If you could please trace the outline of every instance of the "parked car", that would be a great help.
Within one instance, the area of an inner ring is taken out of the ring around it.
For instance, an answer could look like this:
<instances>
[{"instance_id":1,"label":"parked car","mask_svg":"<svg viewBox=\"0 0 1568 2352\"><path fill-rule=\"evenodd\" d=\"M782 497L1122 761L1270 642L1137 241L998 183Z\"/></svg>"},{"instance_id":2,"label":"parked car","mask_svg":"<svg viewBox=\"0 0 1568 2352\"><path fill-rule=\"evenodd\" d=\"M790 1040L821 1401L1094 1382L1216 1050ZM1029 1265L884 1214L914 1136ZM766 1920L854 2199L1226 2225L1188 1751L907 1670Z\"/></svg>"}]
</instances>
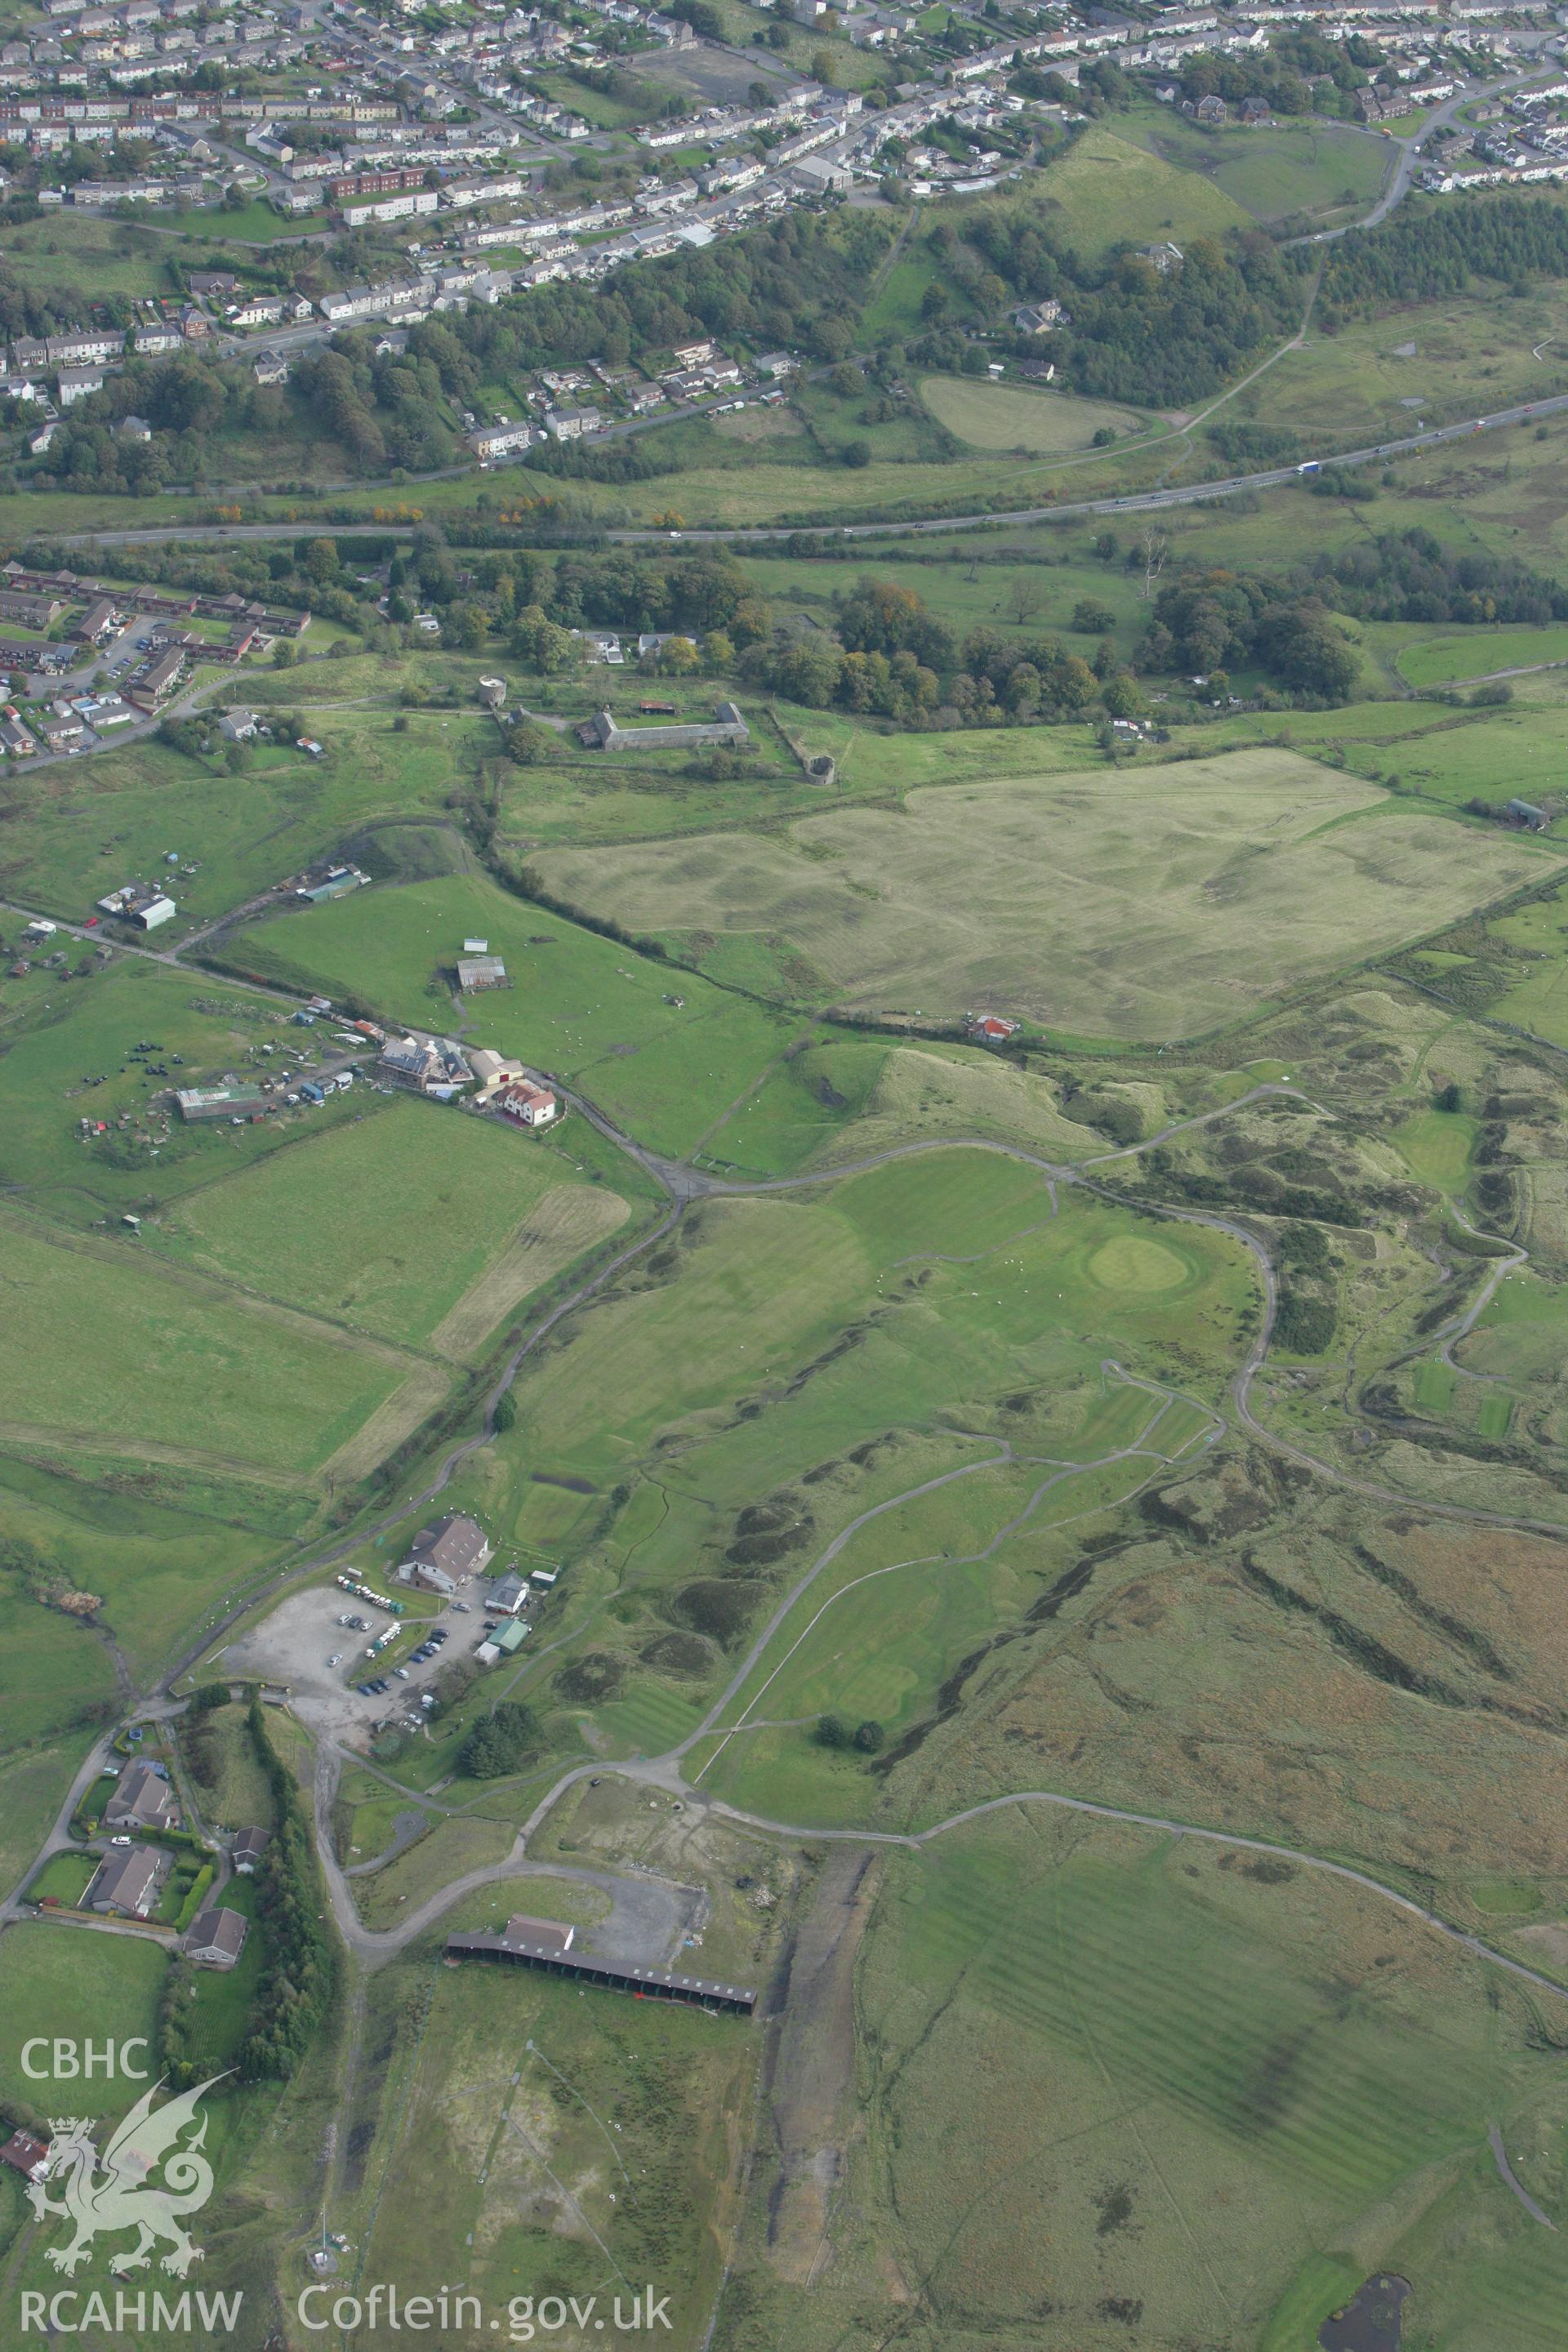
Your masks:
<instances>
[{"instance_id":1,"label":"parked car","mask_svg":"<svg viewBox=\"0 0 1568 2352\"><path fill-rule=\"evenodd\" d=\"M395 1673L397 1678L406 1680L410 1678L409 1669L405 1666L400 1666L395 1669Z\"/></svg>"}]
</instances>

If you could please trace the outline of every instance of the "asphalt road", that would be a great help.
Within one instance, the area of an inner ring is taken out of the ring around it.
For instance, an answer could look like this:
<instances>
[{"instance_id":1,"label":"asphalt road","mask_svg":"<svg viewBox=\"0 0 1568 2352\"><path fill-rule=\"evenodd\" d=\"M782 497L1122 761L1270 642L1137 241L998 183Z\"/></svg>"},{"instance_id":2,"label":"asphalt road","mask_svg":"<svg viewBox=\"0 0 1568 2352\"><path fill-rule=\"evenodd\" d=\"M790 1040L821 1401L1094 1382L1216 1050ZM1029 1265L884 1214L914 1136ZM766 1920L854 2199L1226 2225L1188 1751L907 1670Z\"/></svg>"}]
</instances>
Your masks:
<instances>
[{"instance_id":1,"label":"asphalt road","mask_svg":"<svg viewBox=\"0 0 1568 2352\"><path fill-rule=\"evenodd\" d=\"M665 530L620 528L605 531L605 540L617 543L763 543L785 541L800 532L850 541L939 535L975 529L1093 517L1143 514L1291 484L1302 478L1301 467L1287 466L1215 478L1196 484L1004 510L984 510L923 520L876 521L834 527L789 525ZM298 538L316 529L340 541L359 535L385 537L386 524L319 524L278 521L244 524L185 524L54 535L60 546L131 546L179 541L240 541ZM1487 413L1474 418L1326 457L1314 470L1322 472L1390 461L1568 412L1568 393Z\"/></svg>"}]
</instances>

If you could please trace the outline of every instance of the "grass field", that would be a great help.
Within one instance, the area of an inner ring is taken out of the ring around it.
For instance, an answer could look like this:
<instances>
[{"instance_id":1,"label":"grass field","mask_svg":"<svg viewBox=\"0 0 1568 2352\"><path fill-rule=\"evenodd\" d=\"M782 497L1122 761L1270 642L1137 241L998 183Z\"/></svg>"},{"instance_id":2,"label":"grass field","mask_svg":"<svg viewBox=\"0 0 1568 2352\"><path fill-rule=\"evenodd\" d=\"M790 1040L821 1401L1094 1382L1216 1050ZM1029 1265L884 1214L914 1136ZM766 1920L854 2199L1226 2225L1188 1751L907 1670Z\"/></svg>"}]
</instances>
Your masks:
<instances>
[{"instance_id":1,"label":"grass field","mask_svg":"<svg viewBox=\"0 0 1568 2352\"><path fill-rule=\"evenodd\" d=\"M921 381L921 395L929 410L960 439L973 447L1033 454L1087 448L1095 432L1105 427L1121 435L1141 430L1142 420L1133 413L1107 404L1045 391L1037 393L966 377L930 376Z\"/></svg>"},{"instance_id":2,"label":"grass field","mask_svg":"<svg viewBox=\"0 0 1568 2352\"><path fill-rule=\"evenodd\" d=\"M744 2025L652 2001L637 2005L521 1971L479 1968L433 1973L425 1956L390 1969L373 1986L373 2025L381 2059L368 2123L363 2203L366 2262L415 2294L460 2275L494 2313L551 2291L608 2299L627 2277L668 2276L670 2344L695 2344L714 2294L721 2258L718 2221L735 2162L721 2117L735 2113L747 2093L752 2048Z\"/></svg>"},{"instance_id":3,"label":"grass field","mask_svg":"<svg viewBox=\"0 0 1568 2352\"><path fill-rule=\"evenodd\" d=\"M514 986L485 1005L483 1031L474 1037L580 1084L602 1108L658 1150L686 1150L788 1041L788 1027L761 1008L572 925L475 876L454 876L383 891L370 891L248 929L235 939L229 951L237 966L290 979L308 978L339 994L351 990L387 1014L429 1024L450 1019L449 985L437 978L470 934L483 935L505 960Z\"/></svg>"},{"instance_id":4,"label":"grass field","mask_svg":"<svg viewBox=\"0 0 1568 2352\"><path fill-rule=\"evenodd\" d=\"M1061 160L1050 165L1040 177L1038 196L1049 231L1078 249L1092 256L1119 242L1148 243L1168 238L1176 240L1244 226L1250 217L1237 201L1191 171L1174 167L1102 125L1091 125Z\"/></svg>"},{"instance_id":5,"label":"grass field","mask_svg":"<svg viewBox=\"0 0 1568 2352\"><path fill-rule=\"evenodd\" d=\"M1416 688L1523 667L1568 662L1568 628L1561 625L1537 628L1503 626L1433 635L1400 650L1394 660L1400 674Z\"/></svg>"},{"instance_id":6,"label":"grass field","mask_svg":"<svg viewBox=\"0 0 1568 2352\"><path fill-rule=\"evenodd\" d=\"M1216 133L1189 121L1173 108L1135 108L1130 120L1118 122L1118 133L1136 140L1173 167L1199 175L1262 221L1299 212L1331 218L1364 209L1376 197L1391 168L1392 155L1385 143L1352 127L1279 121L1268 129L1247 130L1233 121Z\"/></svg>"},{"instance_id":7,"label":"grass field","mask_svg":"<svg viewBox=\"0 0 1568 2352\"><path fill-rule=\"evenodd\" d=\"M1467 1183L1479 1123L1466 1115L1433 1109L1421 1114L1394 1131L1394 1139L1412 1170L1423 1182L1445 1192L1462 1192Z\"/></svg>"},{"instance_id":8,"label":"grass field","mask_svg":"<svg viewBox=\"0 0 1568 2352\"><path fill-rule=\"evenodd\" d=\"M275 1157L189 1196L148 1235L152 1247L254 1289L398 1341L424 1341L441 1328L443 1348L458 1353L482 1342L502 1313L626 1218L626 1202L582 1180L574 1159L488 1122L446 1118L434 1107L400 1099L350 1125L323 1129L281 1158Z\"/></svg>"},{"instance_id":9,"label":"grass field","mask_svg":"<svg viewBox=\"0 0 1568 2352\"><path fill-rule=\"evenodd\" d=\"M1365 787L1281 751L1249 757L1146 772L1133 787L1093 774L913 791L897 812L847 809L759 837L737 835L620 851L549 853L538 862L555 894L700 955L705 936L775 935L822 975L821 989L859 1006L947 1019L984 1005L1068 1033L1152 1039L1204 1029L1335 963L1428 931L1461 907L1500 894L1538 870L1518 844L1483 835L1462 840L1442 824L1372 799ZM1034 944L1047 924L1053 947L1047 964L1035 961Z\"/></svg>"},{"instance_id":10,"label":"grass field","mask_svg":"<svg viewBox=\"0 0 1568 2352\"><path fill-rule=\"evenodd\" d=\"M405 1381L413 1365L391 1350L339 1342L330 1327L255 1305L199 1280L165 1274L132 1244L59 1244L10 1216L3 1228L14 1350L0 1381L0 1426L55 1433L123 1452L268 1471L292 1481L327 1461Z\"/></svg>"},{"instance_id":11,"label":"grass field","mask_svg":"<svg viewBox=\"0 0 1568 2352\"><path fill-rule=\"evenodd\" d=\"M97 2116L121 2113L143 2086L102 2074L34 2083L22 2070L21 2047L34 2034L81 2042L145 2035L152 2049L156 2004L167 1963L164 1948L154 1940L28 1922L10 1928L0 1941L0 1991L12 2029L0 2050L0 2094L9 2112L37 2116L64 2111Z\"/></svg>"}]
</instances>

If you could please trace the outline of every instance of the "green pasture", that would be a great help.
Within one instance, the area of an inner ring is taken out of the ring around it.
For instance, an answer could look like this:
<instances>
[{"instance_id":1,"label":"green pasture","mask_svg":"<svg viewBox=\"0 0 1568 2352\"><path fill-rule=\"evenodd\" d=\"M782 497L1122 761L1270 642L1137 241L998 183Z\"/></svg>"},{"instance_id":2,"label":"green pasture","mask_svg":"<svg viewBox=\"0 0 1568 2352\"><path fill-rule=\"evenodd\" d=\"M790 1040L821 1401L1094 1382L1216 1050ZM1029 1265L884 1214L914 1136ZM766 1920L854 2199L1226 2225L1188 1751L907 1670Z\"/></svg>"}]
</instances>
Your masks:
<instances>
[{"instance_id":1,"label":"green pasture","mask_svg":"<svg viewBox=\"0 0 1568 2352\"><path fill-rule=\"evenodd\" d=\"M572 1157L488 1121L452 1118L435 1106L400 1098L350 1124L322 1129L295 1148L190 1194L148 1234L152 1245L180 1262L220 1273L249 1288L399 1341L424 1341L514 1241L525 1244L532 1223L543 1265L556 1255L543 1248L573 1194L582 1193L584 1240L626 1214L610 1195L603 1218Z\"/></svg>"},{"instance_id":2,"label":"green pasture","mask_svg":"<svg viewBox=\"0 0 1568 2352\"><path fill-rule=\"evenodd\" d=\"M160 944L296 875L306 864L381 820L438 816L458 772L468 766L481 725L490 749L494 731L471 714L410 715L408 732L395 736L391 711L338 710L309 700L310 688L339 684L337 665L289 675L292 699L328 750L320 762L282 746L261 746L237 779L220 762L191 759L155 740L58 766L26 792L5 833L4 887L20 901L79 922L109 889L157 869L171 848L199 870L172 885L181 914Z\"/></svg>"},{"instance_id":3,"label":"green pasture","mask_svg":"<svg viewBox=\"0 0 1568 2352\"><path fill-rule=\"evenodd\" d=\"M1061 635L1089 656L1099 640L1072 633L1072 614L1079 602L1089 599L1111 611L1114 625L1107 633L1130 656L1150 617L1140 576L1063 545L1059 563L974 560L974 542L964 560L927 563L878 549L864 565L746 552L741 562L760 594L830 625L834 597L850 594L862 575L911 590L961 637L979 625L1032 638L1047 633ZM993 737L989 748L996 757L1007 758L1007 737ZM905 747L918 758L923 737L900 738ZM805 715L807 726L834 723L819 712ZM1052 730L1076 740L1079 730Z\"/></svg>"},{"instance_id":4,"label":"green pasture","mask_svg":"<svg viewBox=\"0 0 1568 2352\"><path fill-rule=\"evenodd\" d=\"M7 1186L63 1223L78 1225L145 1205L151 1189L162 1202L236 1173L309 1132L317 1136L347 1112L347 1099L310 1125L287 1118L255 1128L175 1126L153 1160L148 1136L135 1142L136 1123L173 1084L199 1085L219 1079L226 1070L252 1081L268 1067L291 1066L297 1052L314 1053L314 1045L289 1025L286 1011L197 971L172 971L144 959L125 957L83 980L51 980L6 1028L6 1050L0 1057L0 1171ZM155 1045L169 1078L146 1077L130 1049L144 1040ZM78 1124L83 1117L107 1124L109 1135L82 1139ZM260 1045L277 1048L270 1060L250 1058Z\"/></svg>"},{"instance_id":5,"label":"green pasture","mask_svg":"<svg viewBox=\"0 0 1568 2352\"><path fill-rule=\"evenodd\" d=\"M609 1607L604 1534L573 1595L590 1603L573 1650L611 1648L626 1671L606 1702L584 1710L612 1753L661 1750L694 1728L699 1686L721 1671L712 1645L694 1681L648 1675L638 1664L644 1647L683 1620L676 1585L721 1572L731 1512L783 1490L798 1532L749 1602L756 1620L805 1575L837 1530L870 1506L885 1503L798 1602L735 1704L789 1719L840 1702L912 1720L967 1645L1022 1614L1039 1590L1040 1548L1054 1527L1110 1509L1207 1426L1201 1413L1102 1370L1108 1358L1203 1396L1218 1395L1256 1316L1251 1265L1234 1243L1203 1227L1152 1226L1134 1213L1068 1189L1055 1216L1037 1170L997 1153L921 1150L802 1196L705 1203L668 1278L595 1305L546 1362L525 1365L514 1388L519 1421L493 1447L490 1520L531 1524L530 1480L539 1473L626 1489L628 1522L642 1480L656 1477L662 1507L642 1531L607 1538L629 1578ZM784 1801L768 1774L787 1771L792 1801L802 1772L827 1761L798 1737L748 1733L727 1752L721 1787L743 1775L747 1801ZM960 1564L906 1592L893 1570L931 1560ZM788 1665L778 1695L767 1680L805 1633L813 1640ZM1016 1519L1020 1525L987 1566L965 1570ZM1004 1433L1020 1459L1004 1462Z\"/></svg>"},{"instance_id":6,"label":"green pasture","mask_svg":"<svg viewBox=\"0 0 1568 2352\"><path fill-rule=\"evenodd\" d=\"M445 1027L452 1019L448 974L467 935L484 936L507 962L511 987L484 1005L485 1036L497 1047L567 1078L656 1150L685 1150L789 1040L788 1025L762 1008L510 896L482 877L464 874L351 897L247 928L234 939L228 951L237 967L366 1000L384 1016Z\"/></svg>"},{"instance_id":7,"label":"green pasture","mask_svg":"<svg viewBox=\"0 0 1568 2352\"><path fill-rule=\"evenodd\" d=\"M12 1927L0 1941L0 1988L9 2028L0 2049L0 2095L11 2114L41 2116L61 2112L117 2116L145 2086L102 2074L34 2082L22 2072L21 2051L24 2042L37 2035L79 2042L148 2037L148 2052L132 2062L151 2066L156 2007L167 1962L164 1948L149 1937L111 1935L44 1923ZM48 2053L35 2054L34 2063L48 2063Z\"/></svg>"},{"instance_id":8,"label":"green pasture","mask_svg":"<svg viewBox=\"0 0 1568 2352\"><path fill-rule=\"evenodd\" d=\"M1339 964L1405 941L1548 869L1526 844L1502 835L1460 835L1444 822L1371 797L1366 784L1280 750L1144 772L1133 784L1097 772L910 790L893 810L847 807L760 836L732 834L632 847L547 852L537 865L553 894L702 962L727 936L774 941L782 987L798 958L819 994L872 1012L952 1020L976 1007L1012 1013L1059 1034L1160 1040L1208 1028ZM1037 942L1048 928L1052 953L1041 961ZM940 757L941 737L921 746Z\"/></svg>"},{"instance_id":9,"label":"green pasture","mask_svg":"<svg viewBox=\"0 0 1568 2352\"><path fill-rule=\"evenodd\" d=\"M1568 1044L1568 910L1556 895L1532 901L1497 919L1491 927L1499 939L1531 962L1489 1010L1552 1044Z\"/></svg>"},{"instance_id":10,"label":"green pasture","mask_svg":"<svg viewBox=\"0 0 1568 2352\"><path fill-rule=\"evenodd\" d=\"M983 1551L1013 1517L1027 1510L1027 1534L1037 1541L1054 1527L1110 1510L1131 1496L1152 1465L1132 1461L1062 1475L1036 1503L1035 1492L1052 1473L1038 1465L984 1472L878 1524L843 1551L831 1570L791 1612L721 1726L727 1729L749 1705L759 1729L742 1724L703 1772L700 1784L742 1808L815 1825L849 1826L889 1818L883 1784L867 1777L859 1758L820 1748L800 1720L836 1711L850 1725L873 1718L895 1739L933 1711L937 1694L961 1660L974 1656L1002 1628L1016 1625L1042 1591L1026 1544L1016 1553L1006 1544L990 1559L966 1557L959 1547Z\"/></svg>"},{"instance_id":11,"label":"green pasture","mask_svg":"<svg viewBox=\"0 0 1568 2352\"><path fill-rule=\"evenodd\" d=\"M938 420L965 444L987 450L1052 454L1088 447L1095 432L1103 428L1125 435L1142 430L1143 421L1131 411L1047 390L1037 391L969 377L929 376L921 383L921 397Z\"/></svg>"},{"instance_id":12,"label":"green pasture","mask_svg":"<svg viewBox=\"0 0 1568 2352\"><path fill-rule=\"evenodd\" d=\"M1175 167L1104 125L1091 124L1067 152L1039 174L1034 194L1048 230L1079 251L1094 256L1121 242L1151 243L1213 235L1247 224L1249 216L1236 199L1192 171Z\"/></svg>"},{"instance_id":13,"label":"green pasture","mask_svg":"<svg viewBox=\"0 0 1568 2352\"><path fill-rule=\"evenodd\" d=\"M1172 107L1135 108L1131 118L1118 122L1118 134L1136 140L1166 163L1201 178L1260 220L1271 221L1297 212L1324 216L1352 215L1375 200L1392 166L1392 150L1354 127L1280 120L1268 129L1249 130L1233 121L1215 132L1191 121Z\"/></svg>"},{"instance_id":14,"label":"green pasture","mask_svg":"<svg viewBox=\"0 0 1568 2352\"><path fill-rule=\"evenodd\" d=\"M1400 674L1416 688L1537 666L1568 663L1568 626L1521 627L1500 625L1435 634L1403 648L1394 658Z\"/></svg>"},{"instance_id":15,"label":"green pasture","mask_svg":"<svg viewBox=\"0 0 1568 2352\"><path fill-rule=\"evenodd\" d=\"M130 1456L168 1449L172 1458L240 1471L258 1469L295 1479L324 1462L401 1383L411 1367L395 1354L336 1343L330 1328L249 1303L236 1293L153 1266L134 1241L85 1244L53 1240L14 1215L2 1227L13 1345L0 1377L0 1425L110 1445Z\"/></svg>"}]
</instances>

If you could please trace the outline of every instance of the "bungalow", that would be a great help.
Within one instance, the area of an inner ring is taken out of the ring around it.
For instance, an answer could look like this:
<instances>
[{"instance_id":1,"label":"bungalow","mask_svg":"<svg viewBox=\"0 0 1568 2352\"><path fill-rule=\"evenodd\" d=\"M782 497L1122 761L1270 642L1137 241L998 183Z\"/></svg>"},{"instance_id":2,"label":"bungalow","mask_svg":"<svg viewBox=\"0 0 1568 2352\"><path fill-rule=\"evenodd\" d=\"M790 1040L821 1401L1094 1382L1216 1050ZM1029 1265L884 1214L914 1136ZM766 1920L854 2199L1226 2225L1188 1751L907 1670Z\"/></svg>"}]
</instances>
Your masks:
<instances>
[{"instance_id":1,"label":"bungalow","mask_svg":"<svg viewBox=\"0 0 1568 2352\"><path fill-rule=\"evenodd\" d=\"M269 1842L269 1832L259 1827L252 1826L237 1831L231 1845L231 1857L236 1872L241 1874L252 1874L260 1855Z\"/></svg>"},{"instance_id":2,"label":"bungalow","mask_svg":"<svg viewBox=\"0 0 1568 2352\"><path fill-rule=\"evenodd\" d=\"M242 708L234 708L226 711L219 719L219 731L226 740L239 743L254 740L257 734L258 722L256 711Z\"/></svg>"},{"instance_id":3,"label":"bungalow","mask_svg":"<svg viewBox=\"0 0 1568 2352\"><path fill-rule=\"evenodd\" d=\"M83 1898L84 1907L104 1914L145 1919L153 1907L168 1858L155 1849L140 1848L110 1853L100 1865Z\"/></svg>"},{"instance_id":4,"label":"bungalow","mask_svg":"<svg viewBox=\"0 0 1568 2352\"><path fill-rule=\"evenodd\" d=\"M286 383L289 379L290 362L285 354L273 351L266 351L259 354L252 362L252 372L257 383L263 386Z\"/></svg>"},{"instance_id":5,"label":"bungalow","mask_svg":"<svg viewBox=\"0 0 1568 2352\"><path fill-rule=\"evenodd\" d=\"M248 1931L248 1922L241 1913L229 1908L210 1905L200 1911L185 1935L182 1948L184 1956L198 1965L227 1969L235 1966L243 1950Z\"/></svg>"},{"instance_id":6,"label":"bungalow","mask_svg":"<svg viewBox=\"0 0 1568 2352\"><path fill-rule=\"evenodd\" d=\"M419 1532L414 1539L405 1567L415 1570L431 1566L450 1579L466 1577L485 1567L491 1556L491 1545L479 1523L467 1514L448 1513Z\"/></svg>"},{"instance_id":7,"label":"bungalow","mask_svg":"<svg viewBox=\"0 0 1568 2352\"><path fill-rule=\"evenodd\" d=\"M527 1580L514 1568L491 1584L487 1591L485 1605L488 1611L510 1616L515 1614L530 1590Z\"/></svg>"},{"instance_id":8,"label":"bungalow","mask_svg":"<svg viewBox=\"0 0 1568 2352\"><path fill-rule=\"evenodd\" d=\"M179 1826L179 1810L168 1780L152 1763L140 1760L128 1764L121 1772L103 1809L102 1819L107 1827L159 1828Z\"/></svg>"}]
</instances>

